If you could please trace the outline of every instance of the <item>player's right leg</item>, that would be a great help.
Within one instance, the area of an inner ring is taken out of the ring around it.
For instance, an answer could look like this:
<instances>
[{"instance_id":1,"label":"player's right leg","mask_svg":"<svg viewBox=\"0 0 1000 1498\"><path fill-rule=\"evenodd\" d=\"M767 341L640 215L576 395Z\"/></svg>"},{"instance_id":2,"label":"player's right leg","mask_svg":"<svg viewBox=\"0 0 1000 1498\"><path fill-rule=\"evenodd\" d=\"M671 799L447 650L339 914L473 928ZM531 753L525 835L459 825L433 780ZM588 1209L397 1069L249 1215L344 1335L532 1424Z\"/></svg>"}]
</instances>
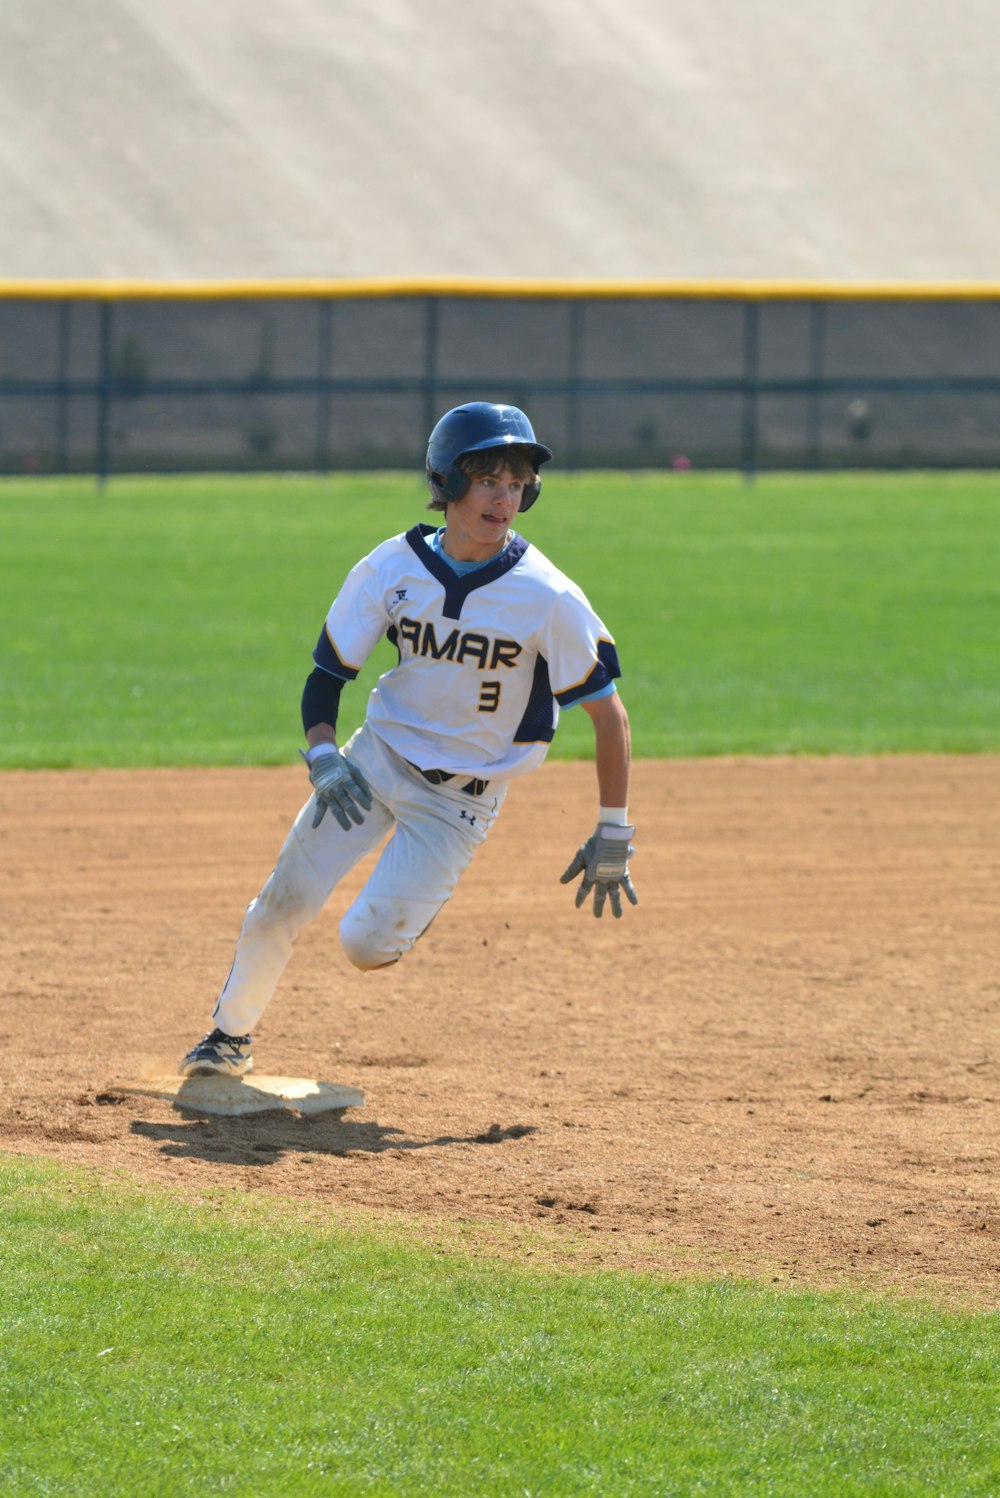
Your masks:
<instances>
[{"instance_id":1,"label":"player's right leg","mask_svg":"<svg viewBox=\"0 0 1000 1498\"><path fill-rule=\"evenodd\" d=\"M248 908L238 938L232 966L211 1016L215 1027L184 1058L179 1071L185 1075L209 1072L241 1076L252 1069L251 1039L254 1028L272 998L291 955L297 933L320 913L340 879L383 838L393 824L393 816L379 797L377 784L372 782L373 805L362 824L345 832L329 813L316 829L312 826L316 799L311 796L302 808L284 844L273 872Z\"/></svg>"}]
</instances>

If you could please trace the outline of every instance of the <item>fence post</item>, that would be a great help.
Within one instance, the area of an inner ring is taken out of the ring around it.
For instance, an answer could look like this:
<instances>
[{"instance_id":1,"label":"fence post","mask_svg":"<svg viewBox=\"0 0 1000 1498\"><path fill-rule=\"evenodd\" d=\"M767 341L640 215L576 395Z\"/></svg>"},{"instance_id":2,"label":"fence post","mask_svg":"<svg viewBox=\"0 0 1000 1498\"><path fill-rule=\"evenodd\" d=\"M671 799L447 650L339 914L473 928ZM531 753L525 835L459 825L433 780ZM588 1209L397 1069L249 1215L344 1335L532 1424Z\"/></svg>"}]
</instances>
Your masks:
<instances>
[{"instance_id":1,"label":"fence post","mask_svg":"<svg viewBox=\"0 0 1000 1498\"><path fill-rule=\"evenodd\" d=\"M104 490L109 476L110 462L110 421L112 398L112 359L113 307L112 302L102 301L99 307L99 366L97 412L97 446L96 461L98 488Z\"/></svg>"},{"instance_id":2,"label":"fence post","mask_svg":"<svg viewBox=\"0 0 1000 1498\"><path fill-rule=\"evenodd\" d=\"M424 433L429 434L436 423L437 415L438 334L439 324L439 299L431 295L426 301L425 314L424 404Z\"/></svg>"},{"instance_id":3,"label":"fence post","mask_svg":"<svg viewBox=\"0 0 1000 1498\"><path fill-rule=\"evenodd\" d=\"M317 358L319 387L317 395L316 418L316 471L323 476L329 472L330 464L331 394L329 383L331 378L333 338L332 329L332 303L322 298L317 304Z\"/></svg>"},{"instance_id":4,"label":"fence post","mask_svg":"<svg viewBox=\"0 0 1000 1498\"><path fill-rule=\"evenodd\" d=\"M57 384L54 467L57 473L65 474L67 467L69 416L69 393L70 349L72 305L68 299L61 299L58 306L57 361Z\"/></svg>"},{"instance_id":5,"label":"fence post","mask_svg":"<svg viewBox=\"0 0 1000 1498\"><path fill-rule=\"evenodd\" d=\"M756 475L758 459L759 336L759 304L754 301L748 301L744 304L743 397L741 465L745 482L752 483Z\"/></svg>"},{"instance_id":6,"label":"fence post","mask_svg":"<svg viewBox=\"0 0 1000 1498\"><path fill-rule=\"evenodd\" d=\"M814 469L820 468L822 436L822 383L825 361L826 329L826 305L822 302L816 301L811 304L809 335L809 377L811 386L807 400L807 464Z\"/></svg>"},{"instance_id":7,"label":"fence post","mask_svg":"<svg viewBox=\"0 0 1000 1498\"><path fill-rule=\"evenodd\" d=\"M580 381L582 363L584 304L580 298L574 298L569 301L568 359L568 375L569 383L567 421L567 444L568 448L566 468L575 472L579 465Z\"/></svg>"}]
</instances>

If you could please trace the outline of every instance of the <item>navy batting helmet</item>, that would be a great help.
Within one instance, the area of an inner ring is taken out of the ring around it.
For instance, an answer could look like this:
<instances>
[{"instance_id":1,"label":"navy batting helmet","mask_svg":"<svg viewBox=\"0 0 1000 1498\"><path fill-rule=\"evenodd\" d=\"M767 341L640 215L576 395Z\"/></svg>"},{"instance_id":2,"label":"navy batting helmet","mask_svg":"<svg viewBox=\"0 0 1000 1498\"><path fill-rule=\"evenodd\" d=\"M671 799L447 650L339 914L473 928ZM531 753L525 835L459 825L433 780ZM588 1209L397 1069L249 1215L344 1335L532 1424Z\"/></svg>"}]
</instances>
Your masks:
<instances>
[{"instance_id":1,"label":"navy batting helmet","mask_svg":"<svg viewBox=\"0 0 1000 1498\"><path fill-rule=\"evenodd\" d=\"M429 438L426 466L430 487L435 500L446 503L459 500L468 491L470 480L456 464L461 457L473 452L516 445L530 449L532 464L535 470L553 457L551 449L537 441L529 419L515 406L482 402L471 402L450 411L439 420ZM540 479L525 485L519 509L524 512L537 500L541 485Z\"/></svg>"}]
</instances>

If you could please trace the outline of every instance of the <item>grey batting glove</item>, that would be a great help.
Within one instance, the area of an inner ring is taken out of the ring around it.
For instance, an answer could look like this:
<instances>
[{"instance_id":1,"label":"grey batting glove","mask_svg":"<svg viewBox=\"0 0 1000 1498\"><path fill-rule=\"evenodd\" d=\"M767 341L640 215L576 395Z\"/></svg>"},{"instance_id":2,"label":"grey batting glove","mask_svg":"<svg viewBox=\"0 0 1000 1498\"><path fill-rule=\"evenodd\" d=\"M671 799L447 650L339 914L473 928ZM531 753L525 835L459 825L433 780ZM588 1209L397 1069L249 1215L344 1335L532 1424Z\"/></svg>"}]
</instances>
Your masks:
<instances>
[{"instance_id":1,"label":"grey batting glove","mask_svg":"<svg viewBox=\"0 0 1000 1498\"><path fill-rule=\"evenodd\" d=\"M628 870L628 862L634 851L630 841L636 831L634 827L601 822L589 839L579 848L572 861L560 878L560 882L567 883L582 873L583 877L574 903L579 909L593 889L593 913L598 919L602 916L606 900L610 900L612 913L616 919L622 916L621 891L632 905L639 903Z\"/></svg>"},{"instance_id":2,"label":"grey batting glove","mask_svg":"<svg viewBox=\"0 0 1000 1498\"><path fill-rule=\"evenodd\" d=\"M344 831L349 831L352 823L360 826L364 820L362 812L372 809L372 797L370 788L362 772L332 744L328 750L315 756L311 764L305 751L299 751L308 766L310 779L315 791L316 808L312 824L313 829L318 828L328 807Z\"/></svg>"}]
</instances>

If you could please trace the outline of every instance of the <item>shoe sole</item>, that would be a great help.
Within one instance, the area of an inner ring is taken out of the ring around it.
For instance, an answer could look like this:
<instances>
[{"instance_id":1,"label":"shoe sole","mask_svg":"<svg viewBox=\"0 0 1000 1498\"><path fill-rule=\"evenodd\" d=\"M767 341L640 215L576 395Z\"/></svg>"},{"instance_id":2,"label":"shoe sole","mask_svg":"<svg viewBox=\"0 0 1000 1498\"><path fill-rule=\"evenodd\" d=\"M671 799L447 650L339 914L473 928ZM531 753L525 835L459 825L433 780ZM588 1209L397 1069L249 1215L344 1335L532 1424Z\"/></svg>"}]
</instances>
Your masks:
<instances>
[{"instance_id":1,"label":"shoe sole","mask_svg":"<svg viewBox=\"0 0 1000 1498\"><path fill-rule=\"evenodd\" d=\"M211 1075L238 1077L250 1073L253 1069L252 1060L238 1067L223 1063L217 1063L205 1062L197 1062L189 1066L182 1066L179 1075L184 1076L213 1076Z\"/></svg>"}]
</instances>

